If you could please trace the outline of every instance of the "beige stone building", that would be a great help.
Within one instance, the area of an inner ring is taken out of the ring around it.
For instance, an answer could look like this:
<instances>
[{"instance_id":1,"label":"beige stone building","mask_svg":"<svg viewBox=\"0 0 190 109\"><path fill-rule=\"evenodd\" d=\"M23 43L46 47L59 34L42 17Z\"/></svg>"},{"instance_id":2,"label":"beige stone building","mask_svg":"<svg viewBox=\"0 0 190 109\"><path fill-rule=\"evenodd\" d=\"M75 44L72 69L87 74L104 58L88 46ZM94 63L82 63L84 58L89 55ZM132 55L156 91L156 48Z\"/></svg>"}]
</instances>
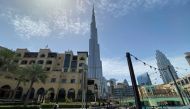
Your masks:
<instances>
[{"instance_id":1,"label":"beige stone building","mask_svg":"<svg viewBox=\"0 0 190 109\"><path fill-rule=\"evenodd\" d=\"M53 52L49 49L40 49L39 52L30 52L29 50L25 49L17 49L16 52L20 58L19 59L14 61L19 64L19 66L23 67L31 65L34 63L42 65L43 68L47 71L48 75L48 77L45 84L41 83L35 83L32 89L32 91L29 98L32 99L41 100L45 98L47 98L50 100L54 100L58 97L59 100L65 100L65 98L68 98L74 100L81 99L81 93L82 95L81 88L82 74L85 70L84 69L83 64L87 64L87 62L88 52L77 52L77 55L73 54L73 52L71 51L67 51L63 53L59 53ZM13 91L15 88L17 83L14 77L10 74L1 72L0 79L0 99L6 99L11 98ZM26 83L26 84L22 83L18 89L16 95L16 99L23 99L23 98L27 92L30 84Z\"/></svg>"}]
</instances>

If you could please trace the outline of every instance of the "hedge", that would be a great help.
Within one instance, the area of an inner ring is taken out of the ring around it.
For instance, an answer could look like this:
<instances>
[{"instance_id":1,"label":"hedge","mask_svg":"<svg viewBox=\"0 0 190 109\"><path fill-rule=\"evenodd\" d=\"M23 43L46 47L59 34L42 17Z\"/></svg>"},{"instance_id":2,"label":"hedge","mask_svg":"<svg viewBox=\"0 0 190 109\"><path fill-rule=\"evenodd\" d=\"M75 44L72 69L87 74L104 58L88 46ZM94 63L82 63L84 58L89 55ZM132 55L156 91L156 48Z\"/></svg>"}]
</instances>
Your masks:
<instances>
[{"instance_id":1,"label":"hedge","mask_svg":"<svg viewBox=\"0 0 190 109\"><path fill-rule=\"evenodd\" d=\"M8 102L2 102L1 101L0 106L9 105L15 105L13 106L18 105L23 105L25 103L21 102L10 102L12 103ZM28 105L39 105L41 103L28 103Z\"/></svg>"},{"instance_id":2,"label":"hedge","mask_svg":"<svg viewBox=\"0 0 190 109\"><path fill-rule=\"evenodd\" d=\"M81 108L81 105L71 105L61 104L60 103L59 108ZM39 106L42 108L52 108L56 105L50 104L45 104L43 105Z\"/></svg>"},{"instance_id":3,"label":"hedge","mask_svg":"<svg viewBox=\"0 0 190 109\"><path fill-rule=\"evenodd\" d=\"M39 107L37 106L23 107L25 106L0 106L0 109L39 109Z\"/></svg>"}]
</instances>

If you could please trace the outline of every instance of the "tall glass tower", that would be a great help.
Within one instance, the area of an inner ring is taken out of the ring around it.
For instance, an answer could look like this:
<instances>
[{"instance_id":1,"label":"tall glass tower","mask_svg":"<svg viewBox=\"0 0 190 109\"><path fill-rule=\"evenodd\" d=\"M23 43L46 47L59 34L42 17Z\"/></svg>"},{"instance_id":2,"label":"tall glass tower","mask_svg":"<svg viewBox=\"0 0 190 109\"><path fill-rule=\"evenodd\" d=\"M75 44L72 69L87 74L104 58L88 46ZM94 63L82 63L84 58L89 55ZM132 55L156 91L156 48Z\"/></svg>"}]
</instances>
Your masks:
<instances>
[{"instance_id":1,"label":"tall glass tower","mask_svg":"<svg viewBox=\"0 0 190 109\"><path fill-rule=\"evenodd\" d=\"M177 78L178 80L178 76L173 66L167 58L161 51L157 50L156 53L156 55L157 65L159 69L166 69L164 70L160 70L160 74L164 83L168 83L172 81L173 81L172 77L169 71L168 66L170 67L171 72L176 80Z\"/></svg>"},{"instance_id":2,"label":"tall glass tower","mask_svg":"<svg viewBox=\"0 0 190 109\"><path fill-rule=\"evenodd\" d=\"M146 73L142 74L137 77L138 85L152 85L152 83L149 75L147 71Z\"/></svg>"},{"instance_id":3,"label":"tall glass tower","mask_svg":"<svg viewBox=\"0 0 190 109\"><path fill-rule=\"evenodd\" d=\"M92 15L91 30L91 35L89 41L89 52L88 67L88 77L92 79L96 79L101 81L102 79L102 63L100 59L100 50L98 42L97 30L96 26L95 15L94 8L93 6Z\"/></svg>"}]
</instances>

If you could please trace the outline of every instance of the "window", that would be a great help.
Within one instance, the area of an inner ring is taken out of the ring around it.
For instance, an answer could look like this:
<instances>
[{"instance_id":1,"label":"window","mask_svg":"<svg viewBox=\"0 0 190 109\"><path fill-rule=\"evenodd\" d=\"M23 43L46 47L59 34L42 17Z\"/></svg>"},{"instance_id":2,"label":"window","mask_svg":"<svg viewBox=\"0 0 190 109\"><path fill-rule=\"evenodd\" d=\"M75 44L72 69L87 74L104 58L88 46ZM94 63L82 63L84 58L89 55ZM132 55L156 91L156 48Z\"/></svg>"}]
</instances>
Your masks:
<instances>
[{"instance_id":1,"label":"window","mask_svg":"<svg viewBox=\"0 0 190 109\"><path fill-rule=\"evenodd\" d=\"M48 53L48 58L56 58L57 57L57 53L51 52L53 53Z\"/></svg>"},{"instance_id":2,"label":"window","mask_svg":"<svg viewBox=\"0 0 190 109\"><path fill-rule=\"evenodd\" d=\"M39 60L38 63L39 64L43 64L45 62L43 60Z\"/></svg>"},{"instance_id":3,"label":"window","mask_svg":"<svg viewBox=\"0 0 190 109\"><path fill-rule=\"evenodd\" d=\"M59 64L61 63L57 63L57 66L61 65Z\"/></svg>"},{"instance_id":4,"label":"window","mask_svg":"<svg viewBox=\"0 0 190 109\"><path fill-rule=\"evenodd\" d=\"M79 63L79 67L82 67L83 65L83 63Z\"/></svg>"},{"instance_id":5,"label":"window","mask_svg":"<svg viewBox=\"0 0 190 109\"><path fill-rule=\"evenodd\" d=\"M51 84L52 83L56 82L56 78L52 78L51 80Z\"/></svg>"},{"instance_id":6,"label":"window","mask_svg":"<svg viewBox=\"0 0 190 109\"><path fill-rule=\"evenodd\" d=\"M21 60L21 64L27 64L27 60L23 60L22 62Z\"/></svg>"},{"instance_id":7,"label":"window","mask_svg":"<svg viewBox=\"0 0 190 109\"><path fill-rule=\"evenodd\" d=\"M34 64L35 62L35 60L32 60L28 63L30 64Z\"/></svg>"},{"instance_id":8,"label":"window","mask_svg":"<svg viewBox=\"0 0 190 109\"><path fill-rule=\"evenodd\" d=\"M183 86L185 84L183 80L181 82Z\"/></svg>"},{"instance_id":9,"label":"window","mask_svg":"<svg viewBox=\"0 0 190 109\"><path fill-rule=\"evenodd\" d=\"M58 58L61 59L61 57Z\"/></svg>"},{"instance_id":10,"label":"window","mask_svg":"<svg viewBox=\"0 0 190 109\"><path fill-rule=\"evenodd\" d=\"M79 73L82 73L83 71L83 69L79 69Z\"/></svg>"},{"instance_id":11,"label":"window","mask_svg":"<svg viewBox=\"0 0 190 109\"><path fill-rule=\"evenodd\" d=\"M186 84L188 84L189 83L187 79L188 78L184 79Z\"/></svg>"},{"instance_id":12,"label":"window","mask_svg":"<svg viewBox=\"0 0 190 109\"><path fill-rule=\"evenodd\" d=\"M188 77L188 78L190 82L190 77Z\"/></svg>"},{"instance_id":13,"label":"window","mask_svg":"<svg viewBox=\"0 0 190 109\"><path fill-rule=\"evenodd\" d=\"M49 65L53 63L52 62L51 60L47 60L46 63L47 64Z\"/></svg>"},{"instance_id":14,"label":"window","mask_svg":"<svg viewBox=\"0 0 190 109\"><path fill-rule=\"evenodd\" d=\"M70 65L71 55L70 54L66 54L65 57L64 64L64 68L68 68Z\"/></svg>"},{"instance_id":15,"label":"window","mask_svg":"<svg viewBox=\"0 0 190 109\"><path fill-rule=\"evenodd\" d=\"M71 83L75 83L75 79L71 79Z\"/></svg>"},{"instance_id":16,"label":"window","mask_svg":"<svg viewBox=\"0 0 190 109\"><path fill-rule=\"evenodd\" d=\"M71 64L71 68L77 68L77 61L72 61Z\"/></svg>"},{"instance_id":17,"label":"window","mask_svg":"<svg viewBox=\"0 0 190 109\"><path fill-rule=\"evenodd\" d=\"M64 72L67 72L68 70L69 69L64 69Z\"/></svg>"},{"instance_id":18,"label":"window","mask_svg":"<svg viewBox=\"0 0 190 109\"><path fill-rule=\"evenodd\" d=\"M71 69L72 72L76 72L76 69Z\"/></svg>"},{"instance_id":19,"label":"window","mask_svg":"<svg viewBox=\"0 0 190 109\"><path fill-rule=\"evenodd\" d=\"M40 56L41 58L45 57L45 54L41 54Z\"/></svg>"},{"instance_id":20,"label":"window","mask_svg":"<svg viewBox=\"0 0 190 109\"><path fill-rule=\"evenodd\" d=\"M50 67L46 67L46 71L50 71L51 68Z\"/></svg>"},{"instance_id":21,"label":"window","mask_svg":"<svg viewBox=\"0 0 190 109\"><path fill-rule=\"evenodd\" d=\"M147 92L150 92L149 88L148 90L147 88Z\"/></svg>"},{"instance_id":22,"label":"window","mask_svg":"<svg viewBox=\"0 0 190 109\"><path fill-rule=\"evenodd\" d=\"M66 79L62 79L61 83L62 81L62 83L66 83Z\"/></svg>"},{"instance_id":23,"label":"window","mask_svg":"<svg viewBox=\"0 0 190 109\"><path fill-rule=\"evenodd\" d=\"M85 60L85 58L83 57L81 57L80 60Z\"/></svg>"}]
</instances>

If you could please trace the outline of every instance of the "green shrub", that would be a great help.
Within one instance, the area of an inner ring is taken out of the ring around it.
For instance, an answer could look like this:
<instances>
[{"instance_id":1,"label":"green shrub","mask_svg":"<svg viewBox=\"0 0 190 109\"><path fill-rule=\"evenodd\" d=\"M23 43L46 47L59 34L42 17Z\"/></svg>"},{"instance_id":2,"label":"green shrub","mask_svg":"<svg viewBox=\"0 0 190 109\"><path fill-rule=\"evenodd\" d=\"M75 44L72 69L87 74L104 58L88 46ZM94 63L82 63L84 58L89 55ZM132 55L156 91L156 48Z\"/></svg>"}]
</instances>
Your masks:
<instances>
[{"instance_id":1,"label":"green shrub","mask_svg":"<svg viewBox=\"0 0 190 109\"><path fill-rule=\"evenodd\" d=\"M11 105L15 106L16 105L23 105L25 103L21 102L2 102L4 103L0 103L0 106ZM28 103L28 105L39 105L41 103Z\"/></svg>"},{"instance_id":2,"label":"green shrub","mask_svg":"<svg viewBox=\"0 0 190 109\"><path fill-rule=\"evenodd\" d=\"M39 107L37 106L23 107L25 106L0 106L0 109L39 109Z\"/></svg>"},{"instance_id":3,"label":"green shrub","mask_svg":"<svg viewBox=\"0 0 190 109\"><path fill-rule=\"evenodd\" d=\"M59 105L59 108L81 108L81 105L75 105L77 104L73 105L68 105L64 104L66 105ZM55 106L52 104L44 104L46 105L41 105L41 108L53 108Z\"/></svg>"}]
</instances>

